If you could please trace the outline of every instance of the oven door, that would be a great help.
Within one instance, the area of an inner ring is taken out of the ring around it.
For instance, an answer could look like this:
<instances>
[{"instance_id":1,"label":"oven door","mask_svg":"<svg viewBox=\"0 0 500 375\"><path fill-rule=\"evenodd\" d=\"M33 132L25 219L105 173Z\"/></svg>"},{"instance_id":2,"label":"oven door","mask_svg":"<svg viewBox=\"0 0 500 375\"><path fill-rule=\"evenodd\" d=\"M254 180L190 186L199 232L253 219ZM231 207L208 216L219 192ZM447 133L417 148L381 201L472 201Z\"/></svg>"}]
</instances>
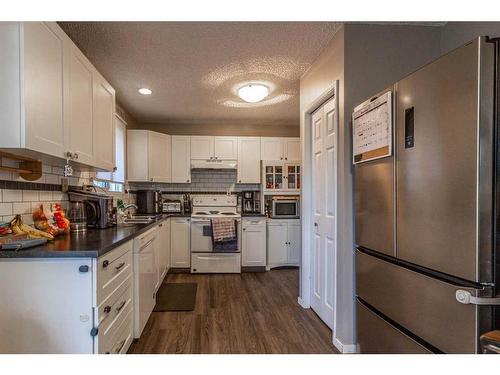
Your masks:
<instances>
[{"instance_id":1,"label":"oven door","mask_svg":"<svg viewBox=\"0 0 500 375\"><path fill-rule=\"evenodd\" d=\"M274 200L273 203L272 218L299 218L299 202L296 200Z\"/></svg>"},{"instance_id":2,"label":"oven door","mask_svg":"<svg viewBox=\"0 0 500 375\"><path fill-rule=\"evenodd\" d=\"M205 219L191 218L191 253L212 252L212 230L211 223L210 219Z\"/></svg>"}]
</instances>

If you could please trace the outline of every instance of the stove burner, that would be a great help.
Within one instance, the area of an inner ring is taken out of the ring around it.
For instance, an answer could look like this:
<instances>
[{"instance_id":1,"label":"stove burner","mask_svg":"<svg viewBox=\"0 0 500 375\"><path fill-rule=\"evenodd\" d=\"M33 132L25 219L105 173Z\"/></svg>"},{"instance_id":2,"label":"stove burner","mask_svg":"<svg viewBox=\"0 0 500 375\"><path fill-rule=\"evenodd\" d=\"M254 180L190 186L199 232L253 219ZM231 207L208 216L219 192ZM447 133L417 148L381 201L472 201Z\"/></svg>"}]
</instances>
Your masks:
<instances>
[{"instance_id":1,"label":"stove burner","mask_svg":"<svg viewBox=\"0 0 500 375\"><path fill-rule=\"evenodd\" d=\"M195 215L208 215L208 213L204 212L195 212Z\"/></svg>"},{"instance_id":2,"label":"stove burner","mask_svg":"<svg viewBox=\"0 0 500 375\"><path fill-rule=\"evenodd\" d=\"M236 213L232 212L221 212L222 215L228 215L228 216L232 215L236 215Z\"/></svg>"},{"instance_id":3,"label":"stove burner","mask_svg":"<svg viewBox=\"0 0 500 375\"><path fill-rule=\"evenodd\" d=\"M218 214L219 212L220 211L212 210L208 212L211 214Z\"/></svg>"}]
</instances>

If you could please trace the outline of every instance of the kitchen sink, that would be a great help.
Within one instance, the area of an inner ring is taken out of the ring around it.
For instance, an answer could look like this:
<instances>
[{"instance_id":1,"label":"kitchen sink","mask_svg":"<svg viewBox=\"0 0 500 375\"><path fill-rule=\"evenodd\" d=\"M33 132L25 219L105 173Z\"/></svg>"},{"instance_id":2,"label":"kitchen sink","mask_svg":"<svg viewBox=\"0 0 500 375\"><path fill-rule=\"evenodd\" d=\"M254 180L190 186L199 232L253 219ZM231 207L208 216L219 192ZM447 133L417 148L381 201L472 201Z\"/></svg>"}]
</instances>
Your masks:
<instances>
[{"instance_id":1,"label":"kitchen sink","mask_svg":"<svg viewBox=\"0 0 500 375\"><path fill-rule=\"evenodd\" d=\"M132 216L132 217L124 219L124 224L147 224L152 223L155 219L154 217L144 216Z\"/></svg>"}]
</instances>

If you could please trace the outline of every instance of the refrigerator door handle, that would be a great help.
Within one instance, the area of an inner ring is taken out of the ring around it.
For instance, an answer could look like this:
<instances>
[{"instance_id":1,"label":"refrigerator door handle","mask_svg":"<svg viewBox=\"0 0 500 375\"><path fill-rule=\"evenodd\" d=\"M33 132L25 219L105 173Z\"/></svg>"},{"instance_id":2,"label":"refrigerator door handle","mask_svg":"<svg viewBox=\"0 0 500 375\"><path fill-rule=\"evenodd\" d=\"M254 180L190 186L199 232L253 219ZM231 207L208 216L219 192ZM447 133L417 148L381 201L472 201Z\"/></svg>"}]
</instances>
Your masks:
<instances>
[{"instance_id":1,"label":"refrigerator door handle","mask_svg":"<svg viewBox=\"0 0 500 375\"><path fill-rule=\"evenodd\" d=\"M456 300L463 304L486 305L500 305L500 297L475 297L468 291L460 289L456 291Z\"/></svg>"}]
</instances>

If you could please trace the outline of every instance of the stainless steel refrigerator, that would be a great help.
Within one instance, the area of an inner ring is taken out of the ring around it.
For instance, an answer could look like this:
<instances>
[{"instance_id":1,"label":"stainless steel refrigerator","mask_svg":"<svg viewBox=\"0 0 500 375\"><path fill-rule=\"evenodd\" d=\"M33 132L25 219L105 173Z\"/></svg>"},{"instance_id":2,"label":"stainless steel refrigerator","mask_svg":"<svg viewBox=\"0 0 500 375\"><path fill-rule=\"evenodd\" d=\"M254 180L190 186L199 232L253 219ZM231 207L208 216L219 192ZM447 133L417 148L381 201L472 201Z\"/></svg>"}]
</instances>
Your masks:
<instances>
[{"instance_id":1,"label":"stainless steel refrigerator","mask_svg":"<svg viewBox=\"0 0 500 375\"><path fill-rule=\"evenodd\" d=\"M382 93L392 92L392 155L355 164L355 220L357 333L360 353L479 353L479 335L500 326L499 300L500 273L497 220L500 204L500 165L498 139L498 43L481 37L447 54L397 82Z\"/></svg>"}]
</instances>

